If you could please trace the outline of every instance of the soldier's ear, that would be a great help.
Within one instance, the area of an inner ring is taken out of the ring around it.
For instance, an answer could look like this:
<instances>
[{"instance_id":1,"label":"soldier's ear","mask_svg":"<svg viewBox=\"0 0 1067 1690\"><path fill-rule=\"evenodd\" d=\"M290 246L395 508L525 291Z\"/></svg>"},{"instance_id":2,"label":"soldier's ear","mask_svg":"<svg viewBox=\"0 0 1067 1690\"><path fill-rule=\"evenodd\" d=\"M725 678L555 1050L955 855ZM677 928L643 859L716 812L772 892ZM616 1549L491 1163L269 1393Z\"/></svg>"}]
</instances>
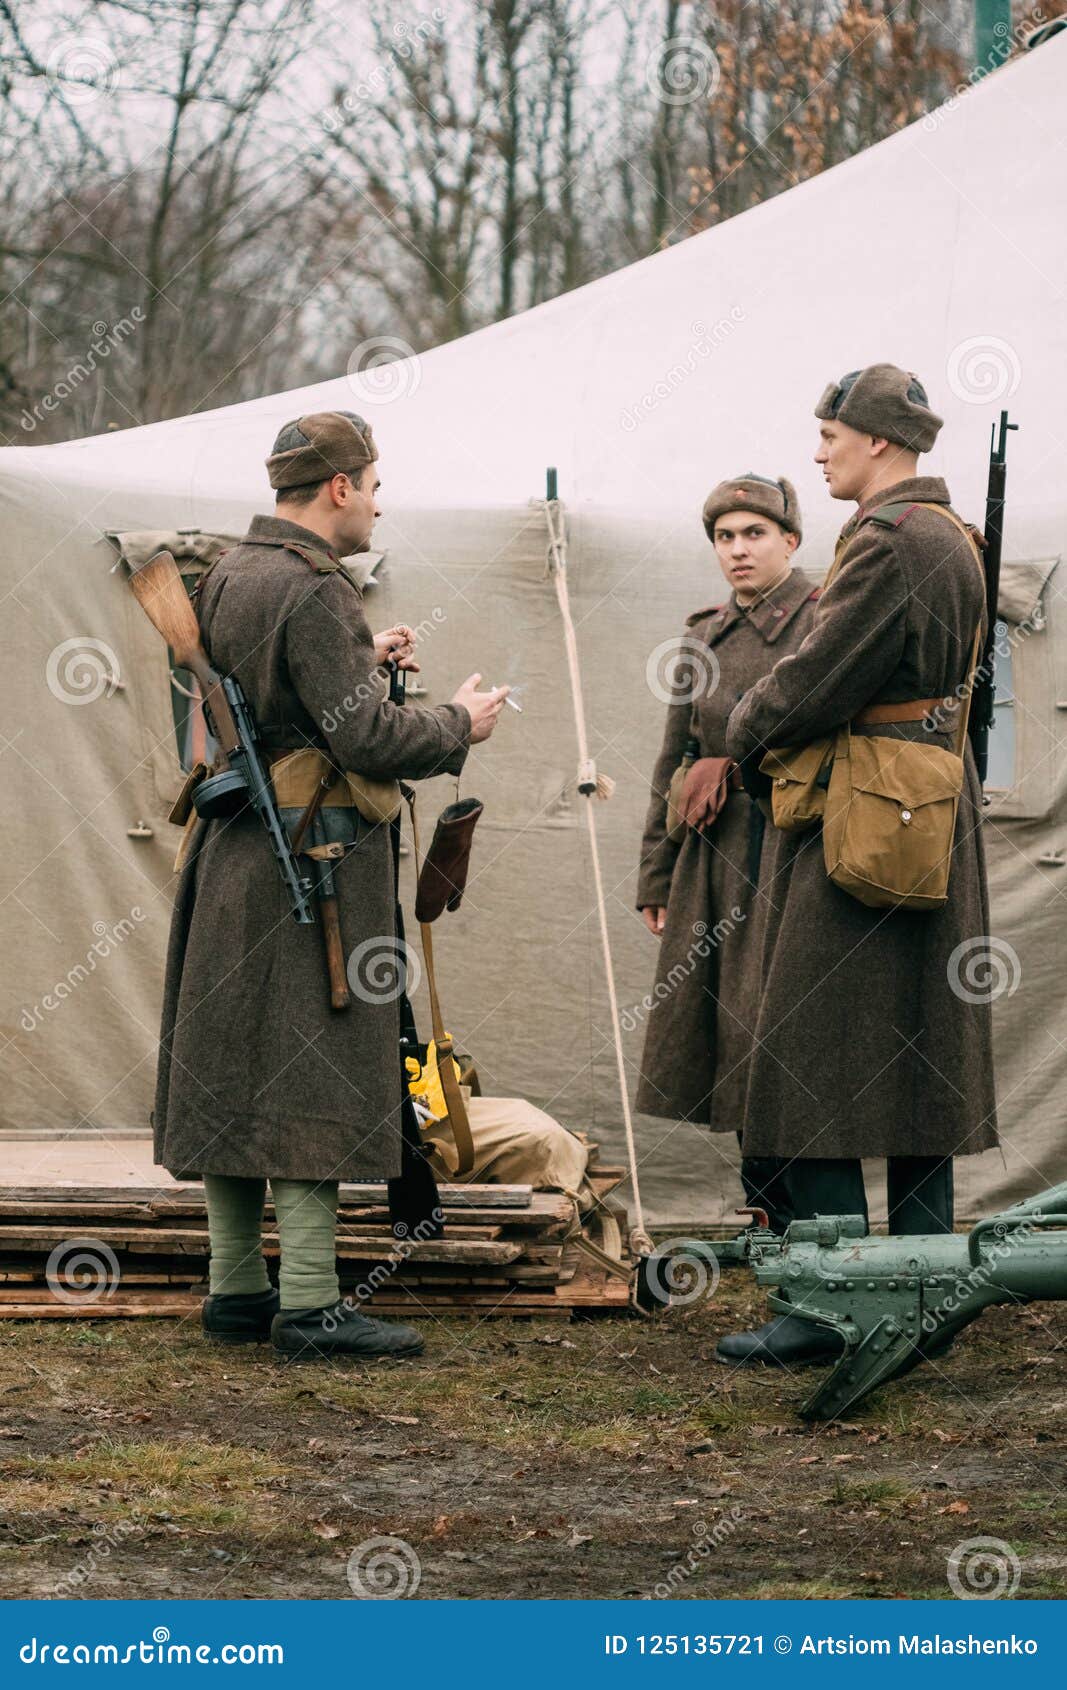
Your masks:
<instances>
[{"instance_id":1,"label":"soldier's ear","mask_svg":"<svg viewBox=\"0 0 1067 1690\"><path fill-rule=\"evenodd\" d=\"M800 542L799 537L795 532L789 531L784 531L787 543L787 551L790 556L795 552Z\"/></svg>"},{"instance_id":2,"label":"soldier's ear","mask_svg":"<svg viewBox=\"0 0 1067 1690\"><path fill-rule=\"evenodd\" d=\"M878 457L884 454L891 444L887 439L875 436L870 436L870 452L873 457Z\"/></svg>"}]
</instances>

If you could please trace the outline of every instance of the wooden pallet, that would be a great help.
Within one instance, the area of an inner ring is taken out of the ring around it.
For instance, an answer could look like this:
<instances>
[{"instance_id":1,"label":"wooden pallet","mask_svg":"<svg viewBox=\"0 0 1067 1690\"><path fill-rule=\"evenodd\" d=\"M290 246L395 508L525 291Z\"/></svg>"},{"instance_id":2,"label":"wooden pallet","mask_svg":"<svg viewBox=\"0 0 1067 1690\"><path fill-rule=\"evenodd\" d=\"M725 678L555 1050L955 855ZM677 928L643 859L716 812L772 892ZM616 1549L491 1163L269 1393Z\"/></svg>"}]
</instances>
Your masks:
<instances>
[{"instance_id":1,"label":"wooden pallet","mask_svg":"<svg viewBox=\"0 0 1067 1690\"><path fill-rule=\"evenodd\" d=\"M339 1197L337 1259L342 1292L357 1298L359 1307L408 1316L467 1313L480 1318L539 1315L568 1318L577 1311L627 1309L629 1286L589 1261L568 1242L573 1207L566 1197L521 1186L441 1186L445 1233L441 1239L392 1238L385 1185L342 1185ZM0 1319L188 1318L197 1314L207 1288L209 1242L203 1187L193 1182L163 1188L68 1185L0 1187ZM100 1264L81 1285L61 1281L61 1262L78 1254L74 1241ZM587 1177L601 1203L620 1185L624 1171L594 1162ZM264 1254L269 1263L278 1259L278 1240L271 1204L265 1209ZM614 1210L626 1236L626 1213ZM56 1256L50 1283L46 1271L51 1257Z\"/></svg>"}]
</instances>

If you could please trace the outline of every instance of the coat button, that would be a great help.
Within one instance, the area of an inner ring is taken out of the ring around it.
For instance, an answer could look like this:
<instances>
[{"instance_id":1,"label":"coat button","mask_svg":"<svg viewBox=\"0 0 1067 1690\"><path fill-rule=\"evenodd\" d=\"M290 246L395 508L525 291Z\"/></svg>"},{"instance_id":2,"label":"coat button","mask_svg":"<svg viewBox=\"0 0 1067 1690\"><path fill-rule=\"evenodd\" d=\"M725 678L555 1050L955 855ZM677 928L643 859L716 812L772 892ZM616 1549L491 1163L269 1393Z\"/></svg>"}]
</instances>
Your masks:
<instances>
[{"instance_id":1,"label":"coat button","mask_svg":"<svg viewBox=\"0 0 1067 1690\"><path fill-rule=\"evenodd\" d=\"M907 809L903 809L900 811L902 824L908 825L912 818L912 812Z\"/></svg>"},{"instance_id":2,"label":"coat button","mask_svg":"<svg viewBox=\"0 0 1067 1690\"><path fill-rule=\"evenodd\" d=\"M786 777L778 777L775 783L778 788L783 788L787 785L787 781Z\"/></svg>"}]
</instances>

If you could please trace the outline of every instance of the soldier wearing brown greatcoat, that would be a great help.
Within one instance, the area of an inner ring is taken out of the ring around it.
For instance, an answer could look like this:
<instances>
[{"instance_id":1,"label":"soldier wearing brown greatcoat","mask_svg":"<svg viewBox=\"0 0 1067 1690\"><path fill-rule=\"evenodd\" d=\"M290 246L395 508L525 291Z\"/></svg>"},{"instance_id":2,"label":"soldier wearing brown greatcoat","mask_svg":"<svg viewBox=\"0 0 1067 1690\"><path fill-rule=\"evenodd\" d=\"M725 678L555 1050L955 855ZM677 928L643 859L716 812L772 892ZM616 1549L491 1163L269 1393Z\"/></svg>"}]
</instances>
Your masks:
<instances>
[{"instance_id":1,"label":"soldier wearing brown greatcoat","mask_svg":"<svg viewBox=\"0 0 1067 1690\"><path fill-rule=\"evenodd\" d=\"M820 826L798 834L768 829L765 844L769 896L761 901L759 1057L748 1069L743 1144L745 1154L784 1161L794 1216L867 1212L859 1157L888 1158L890 1231L908 1233L952 1230L952 1157L984 1150L997 1142L990 1004L965 986L968 957L989 939L989 913L981 831L981 794L972 752L966 745L964 787L956 820L947 904L936 911L868 908L830 882L824 866ZM859 508L842 532L836 567L803 645L755 685L730 716L726 743L756 791L767 779L754 773L766 748L807 744L851 721L854 731L951 746L985 598L984 581L972 547L951 521L923 505L950 508L944 481L918 474L917 456L931 447L941 426L917 378L890 365L875 365L830 386L819 405L821 463L833 497L856 500ZM816 1358L833 1346L786 1320L724 1342L719 1351L728 1359L787 1363ZM920 719L856 723L862 711L881 707L945 699L950 706Z\"/></svg>"}]
</instances>

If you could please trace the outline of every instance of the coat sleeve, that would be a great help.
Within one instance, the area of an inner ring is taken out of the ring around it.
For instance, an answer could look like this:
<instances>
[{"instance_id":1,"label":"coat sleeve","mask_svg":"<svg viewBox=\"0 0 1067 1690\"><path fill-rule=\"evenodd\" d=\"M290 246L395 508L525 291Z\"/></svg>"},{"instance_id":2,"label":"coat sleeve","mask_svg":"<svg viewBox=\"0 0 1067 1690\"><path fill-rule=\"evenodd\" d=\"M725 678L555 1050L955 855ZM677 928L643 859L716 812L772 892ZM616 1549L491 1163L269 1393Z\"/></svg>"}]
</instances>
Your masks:
<instances>
[{"instance_id":1,"label":"coat sleeve","mask_svg":"<svg viewBox=\"0 0 1067 1690\"><path fill-rule=\"evenodd\" d=\"M441 773L459 774L470 748L470 713L461 705L447 704L431 709L389 702L383 670L375 658L372 634L362 610L362 595L344 577L325 573L289 612L286 621L286 654L293 686L324 735L337 765L375 779L418 779Z\"/></svg>"},{"instance_id":2,"label":"coat sleeve","mask_svg":"<svg viewBox=\"0 0 1067 1690\"><path fill-rule=\"evenodd\" d=\"M802 745L831 732L848 721L875 696L900 663L906 639L909 594L889 531L867 523L856 536L836 576L821 596L811 630L795 653L785 657L744 695L731 714L727 727L728 754L748 769L767 746Z\"/></svg>"},{"instance_id":3,"label":"coat sleeve","mask_svg":"<svg viewBox=\"0 0 1067 1690\"><path fill-rule=\"evenodd\" d=\"M641 846L636 908L667 906L673 872L680 846L667 837L667 799L671 779L680 762L691 731L692 704L688 690L685 697L676 699L669 705L662 746L653 772L650 799ZM683 638L688 643L694 638L688 627ZM679 679L678 687L692 684Z\"/></svg>"}]
</instances>

